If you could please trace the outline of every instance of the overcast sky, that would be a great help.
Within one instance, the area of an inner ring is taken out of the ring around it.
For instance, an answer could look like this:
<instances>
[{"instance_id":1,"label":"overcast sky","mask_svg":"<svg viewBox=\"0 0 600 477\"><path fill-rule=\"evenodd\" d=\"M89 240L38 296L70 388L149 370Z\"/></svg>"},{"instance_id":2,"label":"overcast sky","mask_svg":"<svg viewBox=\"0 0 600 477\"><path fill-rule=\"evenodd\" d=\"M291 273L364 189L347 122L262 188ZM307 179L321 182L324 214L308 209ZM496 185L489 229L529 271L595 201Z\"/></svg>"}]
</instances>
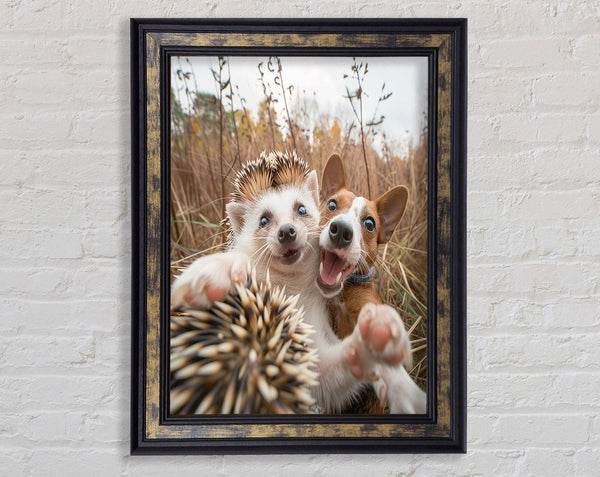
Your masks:
<instances>
[{"instance_id":1,"label":"overcast sky","mask_svg":"<svg viewBox=\"0 0 600 477\"><path fill-rule=\"evenodd\" d=\"M371 119L384 82L386 92L393 93L389 99L379 104L376 116L385 115L385 121L378 127L395 146L395 152L401 155L405 154L409 140L417 143L424 123L424 114L427 110L427 59L423 57L363 57L355 59L359 62L368 62L368 73L364 76L363 90L369 96L363 99L363 117L365 122ZM352 57L281 57L284 83L286 87L294 85L291 102L308 101L312 110L339 119L346 124L353 119L352 109L346 95L346 85L352 93L357 87L356 81L350 78L344 79L344 74L351 75ZM265 99L257 65L262 61L266 65L268 58L252 57L228 57L232 84L246 100L247 108L256 114L259 102ZM180 68L185 72L193 70L199 91L217 95L218 90L210 69L218 71L218 57L198 56L172 59L173 86L181 89L182 83L176 79L175 72ZM273 83L273 73L268 72L265 65L265 79L270 81L274 96L280 99L275 105L280 119L284 118L284 107L279 87ZM184 99L184 94L179 94L180 99ZM223 74L229 74L226 67ZM191 79L190 86L195 85Z\"/></svg>"}]
</instances>

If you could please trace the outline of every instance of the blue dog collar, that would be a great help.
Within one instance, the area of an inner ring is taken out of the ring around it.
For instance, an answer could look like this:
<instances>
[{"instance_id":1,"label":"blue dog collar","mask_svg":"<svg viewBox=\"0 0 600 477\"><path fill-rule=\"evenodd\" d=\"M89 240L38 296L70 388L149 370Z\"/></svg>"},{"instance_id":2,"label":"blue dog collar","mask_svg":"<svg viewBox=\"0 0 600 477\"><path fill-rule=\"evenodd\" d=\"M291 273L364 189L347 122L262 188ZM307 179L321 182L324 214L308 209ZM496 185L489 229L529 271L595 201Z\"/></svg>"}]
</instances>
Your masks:
<instances>
[{"instance_id":1,"label":"blue dog collar","mask_svg":"<svg viewBox=\"0 0 600 477\"><path fill-rule=\"evenodd\" d=\"M355 283L355 284L368 282L372 280L374 269L374 267L371 267L368 273L369 274L361 275L355 274L353 273L349 275L347 281L351 283Z\"/></svg>"}]
</instances>

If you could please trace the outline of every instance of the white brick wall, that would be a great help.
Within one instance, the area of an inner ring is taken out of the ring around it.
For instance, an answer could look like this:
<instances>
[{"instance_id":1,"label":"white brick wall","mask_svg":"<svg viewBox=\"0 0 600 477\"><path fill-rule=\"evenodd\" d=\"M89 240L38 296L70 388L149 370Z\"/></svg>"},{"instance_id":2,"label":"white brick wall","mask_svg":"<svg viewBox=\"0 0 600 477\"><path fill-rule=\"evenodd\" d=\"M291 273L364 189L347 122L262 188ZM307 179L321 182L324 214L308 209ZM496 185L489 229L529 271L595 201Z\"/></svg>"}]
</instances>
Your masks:
<instances>
[{"instance_id":1,"label":"white brick wall","mask_svg":"<svg viewBox=\"0 0 600 477\"><path fill-rule=\"evenodd\" d=\"M131 475L292 475L407 475L422 476L475 475L592 476L600 469L600 138L600 8L596 0L566 1L349 1L163 1L6 0L0 6L0 259L3 265L0 282L0 476ZM133 17L311 16L316 17L469 17L469 172L468 193L469 449L468 455L282 456L129 457L129 267L130 255L128 18Z\"/></svg>"}]
</instances>

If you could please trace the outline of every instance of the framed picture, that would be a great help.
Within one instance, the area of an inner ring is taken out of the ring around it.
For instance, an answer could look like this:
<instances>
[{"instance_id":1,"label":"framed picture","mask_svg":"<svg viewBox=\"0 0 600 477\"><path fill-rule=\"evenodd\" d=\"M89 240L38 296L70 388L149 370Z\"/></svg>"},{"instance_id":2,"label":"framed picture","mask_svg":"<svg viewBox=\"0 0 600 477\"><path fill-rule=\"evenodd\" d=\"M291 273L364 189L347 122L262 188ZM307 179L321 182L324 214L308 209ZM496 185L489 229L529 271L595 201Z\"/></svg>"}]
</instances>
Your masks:
<instances>
[{"instance_id":1,"label":"framed picture","mask_svg":"<svg viewBox=\"0 0 600 477\"><path fill-rule=\"evenodd\" d=\"M466 19L360 20L211 20L131 19L132 171L132 220L133 224L131 453L138 454L179 453L385 453L466 451L465 279L466 183Z\"/></svg>"}]
</instances>

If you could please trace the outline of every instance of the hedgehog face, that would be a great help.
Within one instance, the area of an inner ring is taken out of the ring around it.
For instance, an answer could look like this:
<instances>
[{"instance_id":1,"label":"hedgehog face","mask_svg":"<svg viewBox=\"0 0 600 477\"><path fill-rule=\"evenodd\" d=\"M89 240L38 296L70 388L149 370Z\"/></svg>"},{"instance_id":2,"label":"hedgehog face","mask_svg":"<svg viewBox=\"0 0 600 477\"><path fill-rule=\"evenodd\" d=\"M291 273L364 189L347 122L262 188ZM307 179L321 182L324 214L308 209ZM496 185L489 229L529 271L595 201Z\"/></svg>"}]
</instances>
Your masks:
<instances>
[{"instance_id":1,"label":"hedgehog face","mask_svg":"<svg viewBox=\"0 0 600 477\"><path fill-rule=\"evenodd\" d=\"M307 259L312 254L316 254L318 244L320 215L317 203L317 190L316 173L311 173L306 181L300 185L287 185L266 190L252 201L232 202L227 206L227 212L231 222L235 246L243 249L257 266L264 269L268 268L271 272L290 273L296 270L296 266Z\"/></svg>"}]
</instances>

